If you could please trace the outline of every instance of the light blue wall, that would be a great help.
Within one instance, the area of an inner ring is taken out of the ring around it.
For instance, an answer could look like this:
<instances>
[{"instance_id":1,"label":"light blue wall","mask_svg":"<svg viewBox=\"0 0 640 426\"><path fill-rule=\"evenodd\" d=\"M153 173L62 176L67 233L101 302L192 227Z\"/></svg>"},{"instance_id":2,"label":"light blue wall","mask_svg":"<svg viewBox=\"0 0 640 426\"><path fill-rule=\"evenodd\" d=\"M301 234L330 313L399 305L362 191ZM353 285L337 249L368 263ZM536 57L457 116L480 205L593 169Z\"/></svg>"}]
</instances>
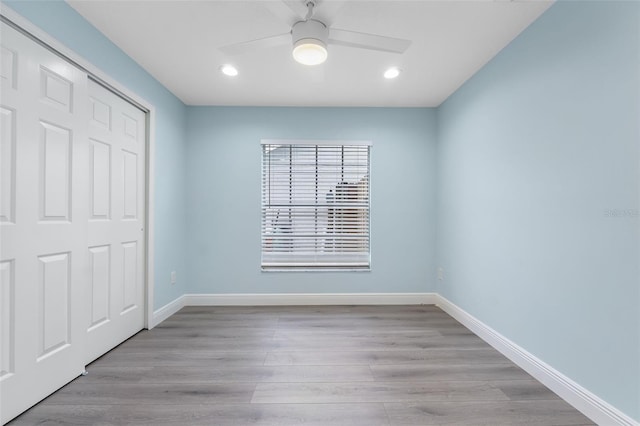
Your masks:
<instances>
[{"instance_id":1,"label":"light blue wall","mask_svg":"<svg viewBox=\"0 0 640 426\"><path fill-rule=\"evenodd\" d=\"M253 108L187 107L183 104L65 3L54 1L5 1L9 6L156 107L155 308L160 307L184 293L438 292L616 407L640 420L640 310L639 139L639 4L635 2L559 2L547 12L436 111L429 109ZM359 273L260 273L260 138L372 139L372 271ZM445 279L438 287L434 281L437 225L438 263L445 268ZM171 270L178 271L178 285L171 287L168 277Z\"/></svg>"},{"instance_id":2,"label":"light blue wall","mask_svg":"<svg viewBox=\"0 0 640 426\"><path fill-rule=\"evenodd\" d=\"M438 261L445 269L445 279L439 287L440 293L519 345L624 412L640 421L640 219L639 215L640 71L640 4L636 2L558 2L543 15L438 109Z\"/></svg>"},{"instance_id":3,"label":"light blue wall","mask_svg":"<svg viewBox=\"0 0 640 426\"><path fill-rule=\"evenodd\" d=\"M53 0L49 1L2 1L8 6L100 69L112 78L155 106L156 110L155 179L155 266L155 308L161 307L184 293L186 240L184 196L185 180L185 140L186 109L185 105L64 2ZM178 272L178 284L170 286L170 273L173 269Z\"/></svg>"},{"instance_id":4,"label":"light blue wall","mask_svg":"<svg viewBox=\"0 0 640 426\"><path fill-rule=\"evenodd\" d=\"M188 107L188 197L189 291L195 293L274 293L429 292L434 290L435 228L435 115L434 109L312 108ZM263 273L260 269L260 222L261 152L260 141L264 139L352 139L373 141L371 160L371 230L372 272L313 273Z\"/></svg>"}]
</instances>

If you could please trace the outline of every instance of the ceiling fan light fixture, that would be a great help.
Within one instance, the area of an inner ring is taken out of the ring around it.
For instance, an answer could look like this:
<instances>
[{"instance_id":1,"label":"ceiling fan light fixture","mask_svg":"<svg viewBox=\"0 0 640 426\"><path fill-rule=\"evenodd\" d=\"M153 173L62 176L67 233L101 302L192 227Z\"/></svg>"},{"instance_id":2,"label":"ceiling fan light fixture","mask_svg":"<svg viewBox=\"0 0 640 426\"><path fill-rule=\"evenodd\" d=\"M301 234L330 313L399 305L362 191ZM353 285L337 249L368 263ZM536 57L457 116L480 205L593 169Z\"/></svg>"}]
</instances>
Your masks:
<instances>
[{"instance_id":1,"label":"ceiling fan light fixture","mask_svg":"<svg viewBox=\"0 0 640 426\"><path fill-rule=\"evenodd\" d=\"M328 55L327 48L327 44L329 36L329 31L325 24L319 21L308 19L309 20L297 22L292 28L293 56L296 61L305 65L317 65L326 61Z\"/></svg>"},{"instance_id":2,"label":"ceiling fan light fixture","mask_svg":"<svg viewBox=\"0 0 640 426\"><path fill-rule=\"evenodd\" d=\"M328 54L325 44L321 40L307 38L299 40L294 44L293 52L292 53L295 60L300 63L306 65L319 65L326 61Z\"/></svg>"}]
</instances>

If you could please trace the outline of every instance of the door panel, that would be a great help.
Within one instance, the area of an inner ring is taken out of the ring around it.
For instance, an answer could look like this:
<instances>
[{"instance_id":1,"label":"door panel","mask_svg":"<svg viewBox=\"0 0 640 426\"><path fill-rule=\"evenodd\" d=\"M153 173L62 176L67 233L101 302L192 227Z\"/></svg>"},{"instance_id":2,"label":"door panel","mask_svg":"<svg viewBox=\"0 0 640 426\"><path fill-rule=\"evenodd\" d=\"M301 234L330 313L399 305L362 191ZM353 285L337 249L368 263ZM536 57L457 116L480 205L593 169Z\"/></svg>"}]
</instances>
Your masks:
<instances>
[{"instance_id":1,"label":"door panel","mask_svg":"<svg viewBox=\"0 0 640 426\"><path fill-rule=\"evenodd\" d=\"M40 221L69 221L71 210L71 149L72 137L71 130L40 121L40 137L41 141L39 149L41 180L39 187Z\"/></svg>"},{"instance_id":2,"label":"door panel","mask_svg":"<svg viewBox=\"0 0 640 426\"><path fill-rule=\"evenodd\" d=\"M15 111L9 108L0 107L0 114L1 120L0 125L1 139L0 154L0 179L1 185L0 192L1 196L0 201L0 223L13 223L15 212L15 160L14 156L15 152Z\"/></svg>"},{"instance_id":3,"label":"door panel","mask_svg":"<svg viewBox=\"0 0 640 426\"><path fill-rule=\"evenodd\" d=\"M2 50L2 92L0 109L2 120L0 163L2 167L1 197L0 298L2 341L0 383L0 419L5 422L79 375L83 371L85 331L82 325L85 317L84 284L87 280L86 264L88 259L86 245L88 207L85 202L88 192L86 176L88 168L86 140L87 75L3 23L0 27Z\"/></svg>"},{"instance_id":4,"label":"door panel","mask_svg":"<svg viewBox=\"0 0 640 426\"><path fill-rule=\"evenodd\" d=\"M136 220L137 218L137 207L138 201L137 186L137 180L138 176L137 169L137 157L136 153L122 149L122 166L124 173L123 190L124 188L123 199L124 209L123 219Z\"/></svg>"},{"instance_id":5,"label":"door panel","mask_svg":"<svg viewBox=\"0 0 640 426\"><path fill-rule=\"evenodd\" d=\"M109 318L111 278L110 267L111 262L110 251L110 246L105 246L89 247L90 257L90 269L91 273L90 288L90 321L88 331L105 323Z\"/></svg>"},{"instance_id":6,"label":"door panel","mask_svg":"<svg viewBox=\"0 0 640 426\"><path fill-rule=\"evenodd\" d=\"M69 301L71 294L71 278L70 273L71 253L67 252L48 255L38 256L39 269L38 292L37 300L38 304L37 311L39 316L38 321L38 361L70 345L71 315Z\"/></svg>"},{"instance_id":7,"label":"door panel","mask_svg":"<svg viewBox=\"0 0 640 426\"><path fill-rule=\"evenodd\" d=\"M90 216L88 222L88 245L91 258L91 314L87 322L87 349L85 362L89 363L144 327L144 252L145 138L145 113L95 82L89 81L89 94L91 116L88 121L88 132L90 151Z\"/></svg>"},{"instance_id":8,"label":"door panel","mask_svg":"<svg viewBox=\"0 0 640 426\"><path fill-rule=\"evenodd\" d=\"M91 196L91 220L109 220L111 209L111 145L90 138L91 162L90 184Z\"/></svg>"},{"instance_id":9,"label":"door panel","mask_svg":"<svg viewBox=\"0 0 640 426\"><path fill-rule=\"evenodd\" d=\"M0 318L2 318L2 323L0 326L0 380L14 373L14 357L15 353L14 346L15 317L14 312L14 296L15 288L13 268L14 262L13 260L0 261Z\"/></svg>"}]
</instances>

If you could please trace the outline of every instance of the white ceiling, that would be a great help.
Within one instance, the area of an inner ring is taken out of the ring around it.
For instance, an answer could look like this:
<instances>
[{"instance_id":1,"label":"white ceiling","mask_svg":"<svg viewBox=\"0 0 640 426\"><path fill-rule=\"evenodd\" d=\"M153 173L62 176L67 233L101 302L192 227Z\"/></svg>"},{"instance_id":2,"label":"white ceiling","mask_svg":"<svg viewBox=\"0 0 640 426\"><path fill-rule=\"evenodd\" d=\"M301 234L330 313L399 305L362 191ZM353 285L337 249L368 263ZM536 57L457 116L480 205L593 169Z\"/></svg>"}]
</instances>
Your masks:
<instances>
[{"instance_id":1,"label":"white ceiling","mask_svg":"<svg viewBox=\"0 0 640 426\"><path fill-rule=\"evenodd\" d=\"M438 106L550 6L550 1L477 0L473 1L441 0L384 1L320 0L317 9L318 16L336 28L408 39L413 42L404 55L329 45L329 60L320 66L310 67L296 63L291 56L291 46L280 46L233 56L224 55L218 48L230 44L289 32L291 23L276 15L266 2L271 0L247 1L242 0L226 1L153 0L127 1L99 0L68 0L69 4L187 105L314 106ZM222 75L218 69L225 63L232 63L239 69L239 75L233 79ZM391 65L404 70L398 79L384 80L382 74Z\"/></svg>"}]
</instances>

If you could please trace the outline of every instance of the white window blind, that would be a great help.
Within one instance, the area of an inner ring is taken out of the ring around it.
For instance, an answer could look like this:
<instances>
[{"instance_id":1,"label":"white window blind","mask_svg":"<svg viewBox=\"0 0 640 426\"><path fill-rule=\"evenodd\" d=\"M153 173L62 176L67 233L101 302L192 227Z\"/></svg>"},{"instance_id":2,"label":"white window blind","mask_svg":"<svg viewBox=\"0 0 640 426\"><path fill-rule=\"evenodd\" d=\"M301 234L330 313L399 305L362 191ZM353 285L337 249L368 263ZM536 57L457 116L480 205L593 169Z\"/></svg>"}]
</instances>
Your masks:
<instances>
[{"instance_id":1,"label":"white window blind","mask_svg":"<svg viewBox=\"0 0 640 426\"><path fill-rule=\"evenodd\" d=\"M262 269L370 269L370 142L362 141L337 142L333 141L262 141Z\"/></svg>"}]
</instances>

